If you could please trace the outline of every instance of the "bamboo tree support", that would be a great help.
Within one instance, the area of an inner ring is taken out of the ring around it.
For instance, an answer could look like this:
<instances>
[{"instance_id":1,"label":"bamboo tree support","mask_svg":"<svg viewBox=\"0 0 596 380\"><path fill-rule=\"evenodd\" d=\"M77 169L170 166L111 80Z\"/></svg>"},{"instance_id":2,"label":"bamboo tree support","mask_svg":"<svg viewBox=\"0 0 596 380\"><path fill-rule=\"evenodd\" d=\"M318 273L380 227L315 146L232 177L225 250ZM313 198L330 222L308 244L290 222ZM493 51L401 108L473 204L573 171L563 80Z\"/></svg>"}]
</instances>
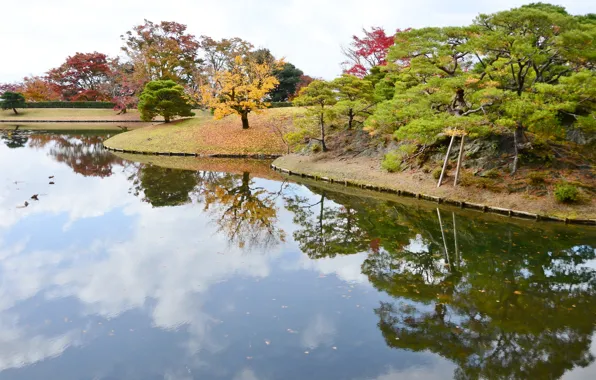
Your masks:
<instances>
[{"instance_id":1,"label":"bamboo tree support","mask_svg":"<svg viewBox=\"0 0 596 380\"><path fill-rule=\"evenodd\" d=\"M438 218L440 225L441 232L442 234L442 238L444 245L445 255L447 264L451 271L451 265L450 263L448 250L442 221L440 211L438 207L437 209Z\"/></svg>"},{"instance_id":2,"label":"bamboo tree support","mask_svg":"<svg viewBox=\"0 0 596 380\"><path fill-rule=\"evenodd\" d=\"M458 245L457 238L457 231L455 214L456 213L452 212L453 221L454 233L455 257L455 259L456 263L455 265L458 269L461 261L459 255Z\"/></svg>"},{"instance_id":3,"label":"bamboo tree support","mask_svg":"<svg viewBox=\"0 0 596 380\"><path fill-rule=\"evenodd\" d=\"M442 183L447 165L450 152L455 138L455 134L452 134L451 137L450 143L448 147L447 154L446 152L444 163L443 165L441 174L438 182L437 187L440 187Z\"/></svg>"},{"instance_id":4,"label":"bamboo tree support","mask_svg":"<svg viewBox=\"0 0 596 380\"><path fill-rule=\"evenodd\" d=\"M464 145L465 137L465 133L462 133L461 138L460 149L458 157L457 166L454 181L454 186L457 186L461 164L463 156Z\"/></svg>"}]
</instances>

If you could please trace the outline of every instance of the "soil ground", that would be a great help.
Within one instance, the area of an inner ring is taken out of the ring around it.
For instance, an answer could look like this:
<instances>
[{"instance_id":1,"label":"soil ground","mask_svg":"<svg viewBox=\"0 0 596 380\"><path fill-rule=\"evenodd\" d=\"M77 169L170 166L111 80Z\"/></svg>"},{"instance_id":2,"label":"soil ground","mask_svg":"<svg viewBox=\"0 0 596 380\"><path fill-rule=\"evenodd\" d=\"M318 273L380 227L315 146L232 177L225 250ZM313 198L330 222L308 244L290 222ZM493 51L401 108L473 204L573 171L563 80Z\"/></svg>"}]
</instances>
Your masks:
<instances>
[{"instance_id":1,"label":"soil ground","mask_svg":"<svg viewBox=\"0 0 596 380\"><path fill-rule=\"evenodd\" d=\"M348 180L359 183L368 184L435 196L491 206L565 218L596 219L596 198L591 191L582 189L582 201L577 204L563 204L556 202L552 193L554 186L547 178L543 185L539 187L539 195L527 185L527 173L522 170L514 177L503 176L497 180L499 186L492 190L474 185L453 187L453 179L450 175L440 188L437 188L437 180L433 179L430 173L425 173L421 171L409 170L397 173L388 173L381 169L379 158L361 157L355 158L337 157L330 153L323 153L314 155L302 155L294 154L281 157L273 162L277 167L297 172L331 178L338 181ZM511 192L506 188L514 188L523 182L525 191ZM573 172L561 174L573 176ZM576 178L565 178L570 181Z\"/></svg>"}]
</instances>

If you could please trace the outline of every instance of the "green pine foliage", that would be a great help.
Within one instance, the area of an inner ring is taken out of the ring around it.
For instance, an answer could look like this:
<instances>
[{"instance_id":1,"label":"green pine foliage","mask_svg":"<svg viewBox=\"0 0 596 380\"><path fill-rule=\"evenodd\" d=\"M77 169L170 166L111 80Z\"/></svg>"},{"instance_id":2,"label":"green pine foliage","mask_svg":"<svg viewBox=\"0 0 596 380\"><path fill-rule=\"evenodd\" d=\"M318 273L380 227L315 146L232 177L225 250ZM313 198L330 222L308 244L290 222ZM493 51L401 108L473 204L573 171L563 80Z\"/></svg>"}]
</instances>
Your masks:
<instances>
[{"instance_id":1,"label":"green pine foliage","mask_svg":"<svg viewBox=\"0 0 596 380\"><path fill-rule=\"evenodd\" d=\"M25 108L26 106L25 100L24 96L20 93L5 91L0 97L0 106L3 110L7 110L12 109L15 114L18 114L17 108Z\"/></svg>"},{"instance_id":2,"label":"green pine foliage","mask_svg":"<svg viewBox=\"0 0 596 380\"><path fill-rule=\"evenodd\" d=\"M187 117L194 116L191 105L184 96L184 87L171 80L159 80L148 82L139 98L138 107L143 121L150 121L154 118L159 115L163 116L166 123L170 122L174 117L179 116Z\"/></svg>"}]
</instances>

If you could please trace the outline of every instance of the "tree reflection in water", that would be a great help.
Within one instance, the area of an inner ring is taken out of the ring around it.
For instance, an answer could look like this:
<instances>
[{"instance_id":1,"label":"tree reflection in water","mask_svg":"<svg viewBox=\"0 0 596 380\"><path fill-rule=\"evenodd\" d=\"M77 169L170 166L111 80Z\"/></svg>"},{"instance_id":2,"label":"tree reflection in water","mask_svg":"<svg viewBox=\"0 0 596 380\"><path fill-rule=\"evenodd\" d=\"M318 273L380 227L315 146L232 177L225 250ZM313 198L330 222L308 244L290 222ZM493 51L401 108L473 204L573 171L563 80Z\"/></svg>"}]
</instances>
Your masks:
<instances>
[{"instance_id":1,"label":"tree reflection in water","mask_svg":"<svg viewBox=\"0 0 596 380\"><path fill-rule=\"evenodd\" d=\"M83 131L79 132L76 131L67 133L50 133L36 132L29 135L29 146L36 148L48 147L48 154L58 162L64 163L73 169L73 171L86 177L98 177L103 178L111 176L115 165L123 165L123 160L103 148L102 143L109 135L105 133L101 133L94 131L87 132Z\"/></svg>"},{"instance_id":2,"label":"tree reflection in water","mask_svg":"<svg viewBox=\"0 0 596 380\"><path fill-rule=\"evenodd\" d=\"M30 132L22 130L19 130L19 126L16 126L15 129L1 130L0 133L0 138L8 148L12 149L25 147L29 139Z\"/></svg>"},{"instance_id":3,"label":"tree reflection in water","mask_svg":"<svg viewBox=\"0 0 596 380\"><path fill-rule=\"evenodd\" d=\"M180 205L190 203L194 199L201 203L230 243L246 248L257 247L264 248L285 241L285 233L278 226L276 201L282 194L287 184L282 183L279 190L275 192L256 185L248 172L242 174L222 173L206 171L191 171L165 168L149 165L140 165L137 174L131 177L135 190L135 194L143 193L143 200L149 203L155 207Z\"/></svg>"},{"instance_id":4,"label":"tree reflection in water","mask_svg":"<svg viewBox=\"0 0 596 380\"><path fill-rule=\"evenodd\" d=\"M567 371L578 366L583 367L595 362L589 348L596 323L596 241L585 237L580 229L568 229L564 226L538 225L533 228L506 223L487 223L474 218L459 217L453 213L343 195L322 190L310 189L320 193L321 201L313 205L306 199L293 198L286 203L295 216L294 222L301 227L294 234L302 249L313 259L365 251L370 252L362 267L362 271L374 286L394 298L392 302L382 302L375 312L379 319L378 325L389 347L417 351L432 351L459 365L454 376L459 379L544 379L559 378ZM568 241L585 241L585 245L573 246Z\"/></svg>"}]
</instances>

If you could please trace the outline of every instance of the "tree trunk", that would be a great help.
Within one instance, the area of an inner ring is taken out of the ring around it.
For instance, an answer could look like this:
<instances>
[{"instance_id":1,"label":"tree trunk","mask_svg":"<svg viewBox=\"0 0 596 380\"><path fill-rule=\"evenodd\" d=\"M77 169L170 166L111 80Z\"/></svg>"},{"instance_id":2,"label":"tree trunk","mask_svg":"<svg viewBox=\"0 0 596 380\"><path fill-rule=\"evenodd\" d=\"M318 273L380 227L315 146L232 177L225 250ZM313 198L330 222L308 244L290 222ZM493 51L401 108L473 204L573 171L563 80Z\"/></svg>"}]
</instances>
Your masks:
<instances>
[{"instance_id":1,"label":"tree trunk","mask_svg":"<svg viewBox=\"0 0 596 380\"><path fill-rule=\"evenodd\" d=\"M437 187L439 187L441 186L444 175L447 165L450 152L454 141L455 135L452 135L451 139L445 158L441 174L438 182Z\"/></svg>"},{"instance_id":2,"label":"tree trunk","mask_svg":"<svg viewBox=\"0 0 596 380\"><path fill-rule=\"evenodd\" d=\"M17 110L15 109L17 108L13 108L13 110L14 114L18 114Z\"/></svg>"},{"instance_id":3,"label":"tree trunk","mask_svg":"<svg viewBox=\"0 0 596 380\"><path fill-rule=\"evenodd\" d=\"M249 123L248 116L248 112L244 111L241 114L242 125L242 129L249 129Z\"/></svg>"},{"instance_id":4,"label":"tree trunk","mask_svg":"<svg viewBox=\"0 0 596 380\"><path fill-rule=\"evenodd\" d=\"M348 125L348 129L351 130L353 126L353 122L354 116L353 109L350 109L349 112L349 118Z\"/></svg>"},{"instance_id":5,"label":"tree trunk","mask_svg":"<svg viewBox=\"0 0 596 380\"><path fill-rule=\"evenodd\" d=\"M461 140L460 149L458 157L457 166L454 181L454 186L457 186L459 175L461 163L462 160L464 147L465 135L462 135Z\"/></svg>"},{"instance_id":6,"label":"tree trunk","mask_svg":"<svg viewBox=\"0 0 596 380\"><path fill-rule=\"evenodd\" d=\"M518 167L519 153L519 145L524 133L523 128L523 126L519 123L518 123L514 132L514 152L515 152L511 175L514 175L516 172Z\"/></svg>"},{"instance_id":7,"label":"tree trunk","mask_svg":"<svg viewBox=\"0 0 596 380\"><path fill-rule=\"evenodd\" d=\"M327 148L325 142L325 131L324 116L321 112L320 120L320 124L321 140L322 148L323 152L327 151Z\"/></svg>"},{"instance_id":8,"label":"tree trunk","mask_svg":"<svg viewBox=\"0 0 596 380\"><path fill-rule=\"evenodd\" d=\"M170 121L170 116L168 115L164 115L164 117L165 123L169 123Z\"/></svg>"}]
</instances>

